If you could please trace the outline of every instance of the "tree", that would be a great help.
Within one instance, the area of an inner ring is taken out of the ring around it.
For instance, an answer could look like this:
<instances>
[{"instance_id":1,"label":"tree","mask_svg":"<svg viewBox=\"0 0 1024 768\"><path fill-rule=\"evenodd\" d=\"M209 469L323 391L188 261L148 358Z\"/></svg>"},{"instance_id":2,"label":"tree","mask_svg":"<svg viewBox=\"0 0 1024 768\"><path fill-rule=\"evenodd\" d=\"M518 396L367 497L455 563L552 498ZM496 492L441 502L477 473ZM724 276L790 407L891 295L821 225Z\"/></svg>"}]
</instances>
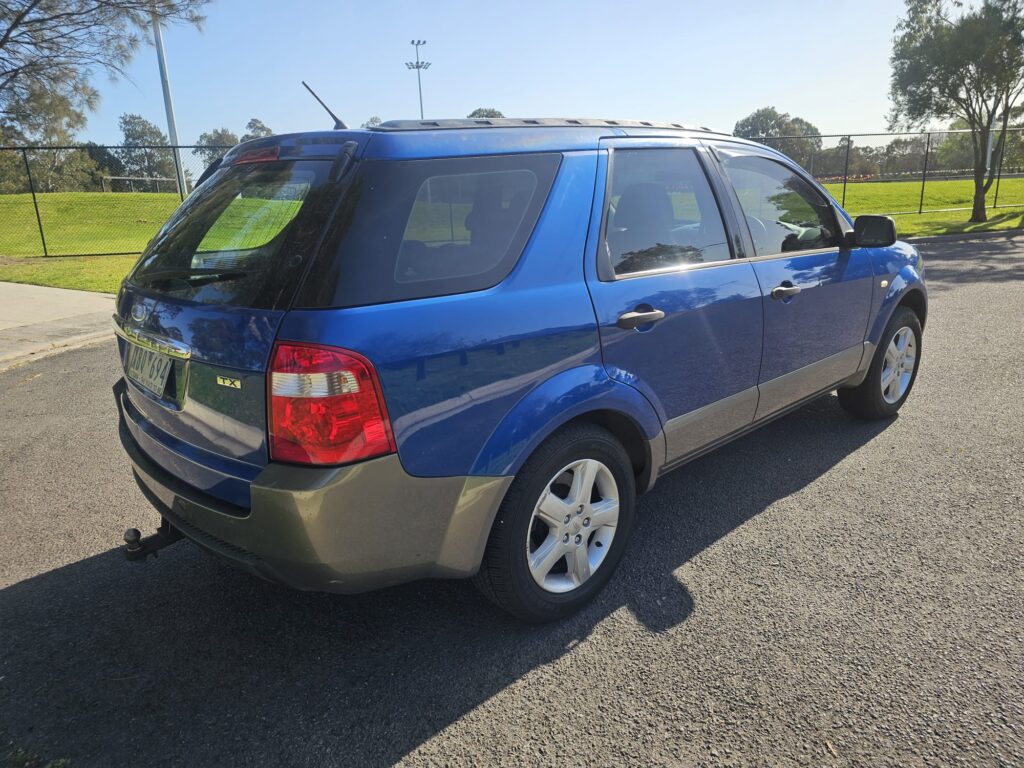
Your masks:
<instances>
[{"instance_id":1,"label":"tree","mask_svg":"<svg viewBox=\"0 0 1024 768\"><path fill-rule=\"evenodd\" d=\"M24 161L21 153L12 151L0 152L0 194L11 194L29 192L29 187L24 165ZM9 146L14 146L25 143L24 136L13 127L0 123L0 145Z\"/></svg>"},{"instance_id":2,"label":"tree","mask_svg":"<svg viewBox=\"0 0 1024 768\"><path fill-rule=\"evenodd\" d=\"M987 221L986 195L992 184L1005 140L1005 131L1013 109L1024 90L1024 16L1020 0L984 0L978 8L958 9L959 15L954 15L945 0L907 0L907 15L897 26L892 57L891 96L894 106L891 118L892 125L924 125L929 119L960 118L970 127L974 192L971 222ZM992 144L997 123L1002 124L998 143Z\"/></svg>"},{"instance_id":3,"label":"tree","mask_svg":"<svg viewBox=\"0 0 1024 768\"><path fill-rule=\"evenodd\" d=\"M118 121L123 135L122 148L117 152L126 176L170 179L176 176L173 154L170 149L159 149L168 146L167 138L157 126L137 114L123 114Z\"/></svg>"},{"instance_id":4,"label":"tree","mask_svg":"<svg viewBox=\"0 0 1024 768\"><path fill-rule=\"evenodd\" d=\"M792 117L787 113L780 113L773 107L763 107L738 121L734 127L734 135L760 140L784 153L805 167L810 167L813 163L814 156L822 147L820 132L817 127L800 117Z\"/></svg>"},{"instance_id":5,"label":"tree","mask_svg":"<svg viewBox=\"0 0 1024 768\"><path fill-rule=\"evenodd\" d=\"M95 108L98 93L89 83L97 68L112 77L122 76L151 22L151 12L155 13L166 23L182 22L199 26L203 19L199 11L210 0L6 0L0 3L0 121L13 122L10 112L32 98L32 91L37 89L55 98L62 98L80 113Z\"/></svg>"},{"instance_id":6,"label":"tree","mask_svg":"<svg viewBox=\"0 0 1024 768\"><path fill-rule=\"evenodd\" d=\"M467 116L469 118L477 118L481 119L494 118L505 118L504 114L497 109L480 107L476 109Z\"/></svg>"},{"instance_id":7,"label":"tree","mask_svg":"<svg viewBox=\"0 0 1024 768\"><path fill-rule=\"evenodd\" d=\"M104 146L100 146L88 141L84 146L84 150L93 162L96 168L93 186L104 190L108 189L101 177L116 177L125 175L123 164L118 156L117 151Z\"/></svg>"},{"instance_id":8,"label":"tree","mask_svg":"<svg viewBox=\"0 0 1024 768\"><path fill-rule=\"evenodd\" d=\"M926 137L922 136L894 137L883 149L881 165L881 172L888 177L904 178L911 174L919 175L923 171L924 155L928 147Z\"/></svg>"},{"instance_id":9,"label":"tree","mask_svg":"<svg viewBox=\"0 0 1024 768\"><path fill-rule=\"evenodd\" d=\"M374 115L367 119L360 127L364 129L374 128L379 125L383 122L380 117Z\"/></svg>"},{"instance_id":10,"label":"tree","mask_svg":"<svg viewBox=\"0 0 1024 768\"><path fill-rule=\"evenodd\" d=\"M197 156L207 165L222 157L229 148L239 143L238 136L225 127L202 133L197 141L197 146L192 152Z\"/></svg>"},{"instance_id":11,"label":"tree","mask_svg":"<svg viewBox=\"0 0 1024 768\"><path fill-rule=\"evenodd\" d=\"M274 132L260 120L256 118L251 118L247 123L245 127L245 131L240 140L242 142L258 138L270 137Z\"/></svg>"},{"instance_id":12,"label":"tree","mask_svg":"<svg viewBox=\"0 0 1024 768\"><path fill-rule=\"evenodd\" d=\"M10 107L4 133L17 143L65 147L74 143L76 134L85 124L85 116L74 107L70 100L60 94L49 95L36 83L25 89L24 97ZM72 149L43 149L29 151L27 156L35 189L42 192L63 191L81 191L98 182L95 164L85 151ZM9 167L16 173L16 178L27 180L24 168Z\"/></svg>"}]
</instances>

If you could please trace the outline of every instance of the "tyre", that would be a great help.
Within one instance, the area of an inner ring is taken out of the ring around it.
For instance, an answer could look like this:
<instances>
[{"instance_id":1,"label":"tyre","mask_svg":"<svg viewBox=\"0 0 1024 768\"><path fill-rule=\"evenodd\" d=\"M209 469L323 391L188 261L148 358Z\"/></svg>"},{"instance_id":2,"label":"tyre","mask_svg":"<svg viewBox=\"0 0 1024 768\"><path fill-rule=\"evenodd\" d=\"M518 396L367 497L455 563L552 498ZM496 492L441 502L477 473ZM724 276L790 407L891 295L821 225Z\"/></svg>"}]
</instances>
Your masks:
<instances>
[{"instance_id":1,"label":"tyre","mask_svg":"<svg viewBox=\"0 0 1024 768\"><path fill-rule=\"evenodd\" d=\"M859 418L868 419L886 418L895 415L910 394L920 365L922 348L922 331L920 321L916 314L907 307L900 307L894 312L882 336L882 341L876 350L864 382L855 387L839 388L838 393L840 403L845 410Z\"/></svg>"},{"instance_id":2,"label":"tyre","mask_svg":"<svg viewBox=\"0 0 1024 768\"><path fill-rule=\"evenodd\" d=\"M544 442L525 463L513 481L499 509L475 583L484 595L519 619L537 623L555 620L572 614L594 598L610 579L622 556L632 526L636 494L633 467L622 445L607 431L594 425L580 424L568 426Z\"/></svg>"}]
</instances>

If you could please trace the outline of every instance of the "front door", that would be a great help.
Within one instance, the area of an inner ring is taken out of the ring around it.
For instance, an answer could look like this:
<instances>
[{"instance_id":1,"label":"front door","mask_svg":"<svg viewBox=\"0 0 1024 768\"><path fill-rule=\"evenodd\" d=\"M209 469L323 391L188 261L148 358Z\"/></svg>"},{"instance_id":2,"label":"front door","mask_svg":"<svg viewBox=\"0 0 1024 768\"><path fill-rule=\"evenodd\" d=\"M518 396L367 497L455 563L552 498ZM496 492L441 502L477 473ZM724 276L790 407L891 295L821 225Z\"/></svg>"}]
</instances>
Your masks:
<instances>
[{"instance_id":1,"label":"front door","mask_svg":"<svg viewBox=\"0 0 1024 768\"><path fill-rule=\"evenodd\" d=\"M722 143L716 145L716 153L733 188L752 240L755 253L752 263L763 294L764 324L764 350L759 379L760 401L757 411L758 419L824 390L856 372L860 364L870 311L873 278L870 257L863 249L843 248L835 211L824 196L790 166L755 149Z\"/></svg>"},{"instance_id":2,"label":"front door","mask_svg":"<svg viewBox=\"0 0 1024 768\"><path fill-rule=\"evenodd\" d=\"M696 143L661 139L616 139L605 142L607 177L603 195L598 195L591 237L597 257L588 259L587 277L598 320L605 366L610 376L642 391L659 413L667 435L667 464L680 459L751 423L757 404L757 379L761 355L762 321L761 295L752 264L736 260L718 200L724 191L719 178L706 173L707 152ZM727 221L736 226L730 210Z\"/></svg>"}]
</instances>

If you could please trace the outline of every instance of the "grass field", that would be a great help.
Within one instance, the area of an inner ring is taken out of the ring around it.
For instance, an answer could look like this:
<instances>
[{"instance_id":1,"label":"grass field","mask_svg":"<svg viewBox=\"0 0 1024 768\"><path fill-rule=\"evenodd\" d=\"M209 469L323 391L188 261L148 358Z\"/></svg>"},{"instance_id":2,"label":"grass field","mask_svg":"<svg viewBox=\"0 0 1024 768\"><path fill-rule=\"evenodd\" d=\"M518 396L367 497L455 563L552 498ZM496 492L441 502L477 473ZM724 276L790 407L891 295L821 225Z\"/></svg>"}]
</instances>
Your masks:
<instances>
[{"instance_id":1,"label":"grass field","mask_svg":"<svg viewBox=\"0 0 1024 768\"><path fill-rule=\"evenodd\" d=\"M852 214L914 212L918 211L921 201L921 181L902 181L898 182L852 182L847 184L844 208ZM971 207L973 199L973 182L969 180L928 181L924 189L923 207L925 211L940 209ZM999 205L1011 205L1024 206L1024 178L1008 178L1001 181L999 193ZM969 211L943 213L949 221L955 222L969 218ZM827 189L837 200L842 201L843 184L826 184ZM987 196L989 206L994 202L995 189L994 185Z\"/></svg>"},{"instance_id":2,"label":"grass field","mask_svg":"<svg viewBox=\"0 0 1024 768\"><path fill-rule=\"evenodd\" d=\"M50 193L37 196L50 256L90 253L139 253L179 204L176 193ZM39 231L31 198L28 194L0 195L0 280L113 292L134 261L135 256L37 260L41 253ZM901 238L1024 228L1024 178L1003 179L999 195L1000 204L1020 207L991 209L988 223L968 224L969 211L946 211L895 216ZM921 201L921 182L848 183L845 207L853 214L916 211ZM298 209L297 202L272 202L276 210L264 210L258 227L252 224L258 218L244 205L236 206L238 215L224 219L239 219L238 227L222 234L211 229L208 246L252 247L267 238L267 232L283 225ZM930 181L925 187L924 209L958 208L970 206L974 186L967 180ZM451 220L445 205L443 211L425 211L409 227L423 235L436 232L438 238L469 236L462 225L464 205ZM839 201L843 198L842 184L828 184L828 189ZM989 193L989 204L994 200L994 187Z\"/></svg>"},{"instance_id":3,"label":"grass field","mask_svg":"<svg viewBox=\"0 0 1024 768\"><path fill-rule=\"evenodd\" d=\"M63 255L97 253L140 252L181 201L176 194L154 193L51 193L37 195L48 248L50 255ZM41 255L40 235L30 194L0 195L0 256L21 257Z\"/></svg>"},{"instance_id":4,"label":"grass field","mask_svg":"<svg viewBox=\"0 0 1024 768\"><path fill-rule=\"evenodd\" d=\"M112 293L116 293L122 279L137 260L137 256L99 256L93 257L62 258L58 257L10 260L6 263L0 263L0 281Z\"/></svg>"}]
</instances>

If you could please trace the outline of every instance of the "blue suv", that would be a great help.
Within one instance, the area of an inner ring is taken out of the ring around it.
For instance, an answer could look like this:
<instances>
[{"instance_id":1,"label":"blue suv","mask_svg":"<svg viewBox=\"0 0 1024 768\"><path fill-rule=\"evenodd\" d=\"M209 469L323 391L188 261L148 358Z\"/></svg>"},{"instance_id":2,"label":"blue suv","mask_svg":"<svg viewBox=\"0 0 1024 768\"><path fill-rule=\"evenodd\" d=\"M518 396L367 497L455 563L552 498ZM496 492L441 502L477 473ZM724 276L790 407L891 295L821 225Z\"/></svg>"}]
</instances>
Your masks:
<instances>
[{"instance_id":1,"label":"blue suv","mask_svg":"<svg viewBox=\"0 0 1024 768\"><path fill-rule=\"evenodd\" d=\"M834 389L843 408L861 418L889 418L904 404L920 364L927 302L921 258L914 247L897 241L891 218L849 217L812 178L783 155L756 143L679 125L620 120L498 120L394 121L374 128L275 136L238 145L214 166L149 245L121 288L114 320L125 376L115 387L123 440L140 487L164 518L156 535L126 534L126 555L138 558L183 536L254 574L300 589L357 592L424 577L474 577L485 595L523 620L542 621L568 615L599 593L621 560L635 516L636 498L668 471Z\"/></svg>"}]
</instances>

